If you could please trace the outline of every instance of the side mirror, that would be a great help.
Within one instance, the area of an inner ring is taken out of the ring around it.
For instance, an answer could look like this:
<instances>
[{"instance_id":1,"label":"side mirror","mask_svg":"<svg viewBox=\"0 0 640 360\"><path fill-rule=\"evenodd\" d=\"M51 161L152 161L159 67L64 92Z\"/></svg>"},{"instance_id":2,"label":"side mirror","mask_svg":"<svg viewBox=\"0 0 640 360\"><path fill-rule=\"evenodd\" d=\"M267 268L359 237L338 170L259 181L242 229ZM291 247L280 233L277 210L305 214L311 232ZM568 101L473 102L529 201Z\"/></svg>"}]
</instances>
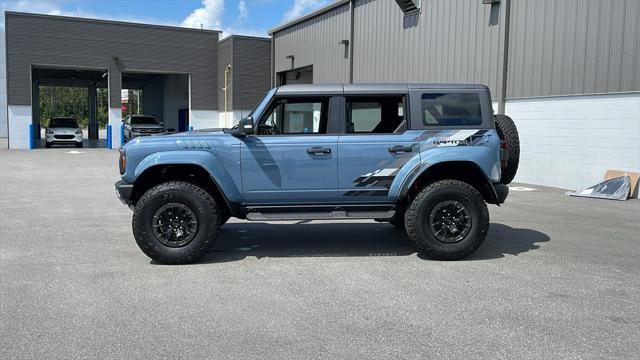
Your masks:
<instances>
[{"instance_id":1,"label":"side mirror","mask_svg":"<svg viewBox=\"0 0 640 360\"><path fill-rule=\"evenodd\" d=\"M249 135L253 135L254 133L254 128L253 117L249 116L239 121L238 128L241 134L246 136Z\"/></svg>"}]
</instances>

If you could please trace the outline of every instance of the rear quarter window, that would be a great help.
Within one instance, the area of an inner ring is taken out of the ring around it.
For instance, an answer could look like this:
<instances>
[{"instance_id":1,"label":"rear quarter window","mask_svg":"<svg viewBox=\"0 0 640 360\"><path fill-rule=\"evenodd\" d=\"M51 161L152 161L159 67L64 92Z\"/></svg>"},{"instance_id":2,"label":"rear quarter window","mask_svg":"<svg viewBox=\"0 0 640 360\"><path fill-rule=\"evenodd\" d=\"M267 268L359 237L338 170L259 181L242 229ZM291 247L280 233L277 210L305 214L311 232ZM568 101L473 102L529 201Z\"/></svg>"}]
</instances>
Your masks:
<instances>
[{"instance_id":1,"label":"rear quarter window","mask_svg":"<svg viewBox=\"0 0 640 360\"><path fill-rule=\"evenodd\" d=\"M482 112L480 98L478 93L423 93L421 96L421 115L422 125L426 127L435 126L478 126L482 124Z\"/></svg>"}]
</instances>

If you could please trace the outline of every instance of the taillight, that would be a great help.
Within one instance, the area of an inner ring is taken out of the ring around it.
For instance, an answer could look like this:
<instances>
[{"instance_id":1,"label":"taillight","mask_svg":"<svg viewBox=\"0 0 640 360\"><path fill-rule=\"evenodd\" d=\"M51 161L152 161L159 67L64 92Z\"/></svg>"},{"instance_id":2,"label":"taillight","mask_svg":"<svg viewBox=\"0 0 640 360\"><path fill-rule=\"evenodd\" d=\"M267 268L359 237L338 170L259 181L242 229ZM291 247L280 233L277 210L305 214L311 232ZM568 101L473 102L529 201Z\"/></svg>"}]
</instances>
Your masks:
<instances>
[{"instance_id":1,"label":"taillight","mask_svg":"<svg viewBox=\"0 0 640 360\"><path fill-rule=\"evenodd\" d=\"M508 145L506 141L502 140L500 144L500 155L501 167L503 170L507 167L509 155L508 150Z\"/></svg>"},{"instance_id":2,"label":"taillight","mask_svg":"<svg viewBox=\"0 0 640 360\"><path fill-rule=\"evenodd\" d=\"M120 149L119 168L120 173L122 176L125 172L126 168L126 154L124 150L122 149Z\"/></svg>"}]
</instances>

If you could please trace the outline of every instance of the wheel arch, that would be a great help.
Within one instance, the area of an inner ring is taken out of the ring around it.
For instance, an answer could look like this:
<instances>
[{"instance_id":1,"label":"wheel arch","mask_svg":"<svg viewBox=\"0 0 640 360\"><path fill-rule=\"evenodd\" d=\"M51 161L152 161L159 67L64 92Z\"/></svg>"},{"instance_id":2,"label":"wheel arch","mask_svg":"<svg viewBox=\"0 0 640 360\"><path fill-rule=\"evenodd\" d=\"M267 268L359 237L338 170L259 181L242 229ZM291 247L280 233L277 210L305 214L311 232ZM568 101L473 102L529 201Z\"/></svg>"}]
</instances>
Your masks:
<instances>
[{"instance_id":1,"label":"wheel arch","mask_svg":"<svg viewBox=\"0 0 640 360\"><path fill-rule=\"evenodd\" d=\"M417 167L413 179L403 186L399 194L399 199L401 203L405 203L419 192L423 188L434 182L447 179L463 181L476 189L487 203L495 204L499 203L498 196L492 183L479 165L471 161L457 160L451 160L432 164L425 168Z\"/></svg>"}]
</instances>

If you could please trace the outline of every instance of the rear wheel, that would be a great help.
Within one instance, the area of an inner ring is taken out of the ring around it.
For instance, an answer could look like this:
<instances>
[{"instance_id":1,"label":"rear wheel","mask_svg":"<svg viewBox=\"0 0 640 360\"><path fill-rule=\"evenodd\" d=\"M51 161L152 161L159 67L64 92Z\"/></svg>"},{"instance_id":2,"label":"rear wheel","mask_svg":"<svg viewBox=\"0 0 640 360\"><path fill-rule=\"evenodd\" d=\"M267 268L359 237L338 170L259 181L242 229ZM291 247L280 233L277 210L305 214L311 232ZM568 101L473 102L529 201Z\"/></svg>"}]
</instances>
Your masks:
<instances>
[{"instance_id":1,"label":"rear wheel","mask_svg":"<svg viewBox=\"0 0 640 360\"><path fill-rule=\"evenodd\" d=\"M160 184L147 191L137 203L132 222L134 236L139 247L149 257L163 264L181 264L195 262L213 246L219 230L220 220L216 203L212 196L202 188L190 183L178 181L173 181Z\"/></svg>"},{"instance_id":2,"label":"rear wheel","mask_svg":"<svg viewBox=\"0 0 640 360\"><path fill-rule=\"evenodd\" d=\"M420 252L432 259L445 260L456 260L465 258L475 251L483 242L488 231L489 223L489 214L485 203L481 195L469 184L455 180L443 180L434 183L423 189L412 201L405 214L405 223L407 234L416 244Z\"/></svg>"},{"instance_id":3,"label":"rear wheel","mask_svg":"<svg viewBox=\"0 0 640 360\"><path fill-rule=\"evenodd\" d=\"M519 146L519 137L517 129L512 119L509 116L497 114L499 115L494 115L495 123L499 138L506 143L506 147L508 158L505 164L503 164L502 173L500 182L504 184L509 184L514 178L518 169L520 149Z\"/></svg>"}]
</instances>

